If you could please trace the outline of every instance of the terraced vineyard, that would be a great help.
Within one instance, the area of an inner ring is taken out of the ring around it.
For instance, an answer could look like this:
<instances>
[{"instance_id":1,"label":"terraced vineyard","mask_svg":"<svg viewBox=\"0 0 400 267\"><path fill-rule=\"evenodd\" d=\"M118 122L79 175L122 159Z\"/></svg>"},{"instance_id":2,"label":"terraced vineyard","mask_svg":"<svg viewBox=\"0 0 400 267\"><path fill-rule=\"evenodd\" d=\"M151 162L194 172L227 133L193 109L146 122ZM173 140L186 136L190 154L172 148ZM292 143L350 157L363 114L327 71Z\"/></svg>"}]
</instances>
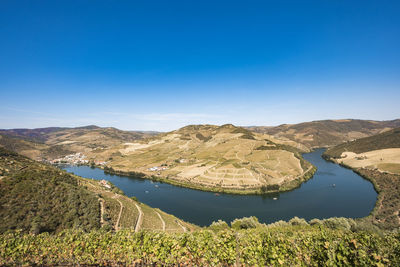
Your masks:
<instances>
[{"instance_id":1,"label":"terraced vineyard","mask_svg":"<svg viewBox=\"0 0 400 267\"><path fill-rule=\"evenodd\" d=\"M119 230L126 229L132 229L137 232L144 229L171 232L181 232L192 231L199 228L197 226L184 222L175 217L160 210L152 208L138 201L134 198L130 198L122 194L121 190L109 184L108 185L112 187L109 189L100 182L96 180L87 179L80 177L76 177L80 182L81 185L85 187L90 191L96 193L99 197L99 201L103 202L105 207L101 215L104 220L103 226L109 229Z\"/></svg>"},{"instance_id":2,"label":"terraced vineyard","mask_svg":"<svg viewBox=\"0 0 400 267\"><path fill-rule=\"evenodd\" d=\"M204 190L240 193L262 193L268 191L281 191L293 188L304 180L312 176L314 170L311 165L301 157L301 152L308 151L307 148L295 142L285 139L277 139L267 135L253 133L242 128L231 125L216 126L210 125L192 125L142 141L133 143L127 143L119 149L120 155L115 155L107 167L107 171L124 174L131 174L143 173L148 178L161 179L166 182Z\"/></svg>"}]
</instances>

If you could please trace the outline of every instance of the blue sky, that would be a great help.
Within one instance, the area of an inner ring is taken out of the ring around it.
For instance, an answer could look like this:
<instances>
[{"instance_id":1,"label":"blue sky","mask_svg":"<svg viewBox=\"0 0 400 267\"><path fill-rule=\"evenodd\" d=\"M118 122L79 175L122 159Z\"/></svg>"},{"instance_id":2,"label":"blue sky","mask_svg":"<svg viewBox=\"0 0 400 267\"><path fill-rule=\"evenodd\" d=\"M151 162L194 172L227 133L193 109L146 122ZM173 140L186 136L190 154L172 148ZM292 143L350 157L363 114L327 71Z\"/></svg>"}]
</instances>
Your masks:
<instances>
[{"instance_id":1,"label":"blue sky","mask_svg":"<svg viewBox=\"0 0 400 267\"><path fill-rule=\"evenodd\" d=\"M352 118L386 120L400 118L400 1L320 1L97 1L2 1L0 3L0 128L97 125L115 127L128 130L172 130L188 124L208 123L215 124L232 123L238 125L274 125L324 119Z\"/></svg>"}]
</instances>

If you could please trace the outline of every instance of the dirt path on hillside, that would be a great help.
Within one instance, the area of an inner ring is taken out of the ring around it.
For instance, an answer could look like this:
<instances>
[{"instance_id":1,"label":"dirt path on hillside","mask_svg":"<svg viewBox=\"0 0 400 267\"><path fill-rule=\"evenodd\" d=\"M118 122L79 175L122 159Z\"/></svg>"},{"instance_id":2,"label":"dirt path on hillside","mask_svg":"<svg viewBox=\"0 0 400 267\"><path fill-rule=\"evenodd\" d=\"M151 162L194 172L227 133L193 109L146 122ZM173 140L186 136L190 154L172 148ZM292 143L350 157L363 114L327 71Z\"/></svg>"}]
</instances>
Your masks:
<instances>
[{"instance_id":1,"label":"dirt path on hillside","mask_svg":"<svg viewBox=\"0 0 400 267\"><path fill-rule=\"evenodd\" d=\"M381 199L376 203L376 207L378 207L376 211L377 212L374 212L375 215L373 216L373 220L380 223L385 222L386 219L381 220L377 220L376 218L376 214L379 214L380 210L382 209L383 203L385 196L383 193L381 193L382 195Z\"/></svg>"},{"instance_id":2,"label":"dirt path on hillside","mask_svg":"<svg viewBox=\"0 0 400 267\"><path fill-rule=\"evenodd\" d=\"M295 178L297 179L303 176L307 173L312 170L313 167L311 165L305 172L297 177Z\"/></svg>"},{"instance_id":3,"label":"dirt path on hillside","mask_svg":"<svg viewBox=\"0 0 400 267\"><path fill-rule=\"evenodd\" d=\"M118 231L120 229L119 226L120 220L122 213L124 207L121 201L117 198L119 196L115 195L112 197L115 199L119 202L120 206L120 212L119 212L115 226L115 230Z\"/></svg>"},{"instance_id":4,"label":"dirt path on hillside","mask_svg":"<svg viewBox=\"0 0 400 267\"><path fill-rule=\"evenodd\" d=\"M140 207L140 206L135 203L134 203L139 213L138 219L136 224L135 227L135 232L138 232L140 229L142 223L143 217L143 213Z\"/></svg>"},{"instance_id":5,"label":"dirt path on hillside","mask_svg":"<svg viewBox=\"0 0 400 267\"><path fill-rule=\"evenodd\" d=\"M298 166L299 170L304 171L303 168L302 168L300 159L298 159ZM305 172L302 173L304 174ZM294 157L294 154L293 155Z\"/></svg>"},{"instance_id":6,"label":"dirt path on hillside","mask_svg":"<svg viewBox=\"0 0 400 267\"><path fill-rule=\"evenodd\" d=\"M162 230L165 231L166 227L166 226L165 222L161 216L158 212L156 212L162 223Z\"/></svg>"},{"instance_id":7,"label":"dirt path on hillside","mask_svg":"<svg viewBox=\"0 0 400 267\"><path fill-rule=\"evenodd\" d=\"M101 228L104 224L104 217L103 219L104 211L104 201L103 199L99 198L100 206L100 220Z\"/></svg>"},{"instance_id":8,"label":"dirt path on hillside","mask_svg":"<svg viewBox=\"0 0 400 267\"><path fill-rule=\"evenodd\" d=\"M176 220L176 221L178 224L183 230L183 232L187 232L187 229L181 224L179 220Z\"/></svg>"}]
</instances>

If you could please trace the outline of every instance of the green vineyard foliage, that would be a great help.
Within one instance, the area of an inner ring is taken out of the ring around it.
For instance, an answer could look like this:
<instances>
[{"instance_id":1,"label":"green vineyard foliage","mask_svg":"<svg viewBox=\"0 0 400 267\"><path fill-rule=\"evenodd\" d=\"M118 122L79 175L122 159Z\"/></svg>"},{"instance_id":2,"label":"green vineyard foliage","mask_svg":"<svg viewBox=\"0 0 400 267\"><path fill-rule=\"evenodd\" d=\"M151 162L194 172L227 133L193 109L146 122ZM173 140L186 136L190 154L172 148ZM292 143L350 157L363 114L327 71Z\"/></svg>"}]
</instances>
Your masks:
<instances>
[{"instance_id":1,"label":"green vineyard foliage","mask_svg":"<svg viewBox=\"0 0 400 267\"><path fill-rule=\"evenodd\" d=\"M205 229L189 233L173 234L162 232L143 231L136 233L131 230L124 230L117 232L109 232L98 230L87 232L76 230L68 230L53 234L44 233L36 235L14 231L0 235L0 265L55 265L65 264L72 265L76 264L97 265L129 265L142 264L169 265L173 264L203 266L229 266L237 264L255 266L400 266L400 233L394 233L379 234L364 231L356 232L328 228L320 225L312 226L297 225L281 227L261 227L249 229L235 230L231 228L215 231Z\"/></svg>"}]
</instances>

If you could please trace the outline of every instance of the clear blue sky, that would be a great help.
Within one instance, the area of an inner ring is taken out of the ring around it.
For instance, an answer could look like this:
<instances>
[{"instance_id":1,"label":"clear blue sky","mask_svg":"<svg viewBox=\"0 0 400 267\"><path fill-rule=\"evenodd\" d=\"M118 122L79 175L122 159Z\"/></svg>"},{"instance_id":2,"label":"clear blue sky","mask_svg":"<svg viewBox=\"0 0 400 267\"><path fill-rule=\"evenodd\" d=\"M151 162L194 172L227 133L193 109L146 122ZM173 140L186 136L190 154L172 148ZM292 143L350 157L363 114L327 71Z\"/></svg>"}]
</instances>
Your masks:
<instances>
[{"instance_id":1,"label":"clear blue sky","mask_svg":"<svg viewBox=\"0 0 400 267\"><path fill-rule=\"evenodd\" d=\"M323 119L352 118L384 120L400 118L400 1L352 1L348 0L284 1L110 1L11 1L1 0L0 8L0 128L99 125L131 130L172 130L188 124L207 123L215 124L232 123L238 125L273 125Z\"/></svg>"}]
</instances>

